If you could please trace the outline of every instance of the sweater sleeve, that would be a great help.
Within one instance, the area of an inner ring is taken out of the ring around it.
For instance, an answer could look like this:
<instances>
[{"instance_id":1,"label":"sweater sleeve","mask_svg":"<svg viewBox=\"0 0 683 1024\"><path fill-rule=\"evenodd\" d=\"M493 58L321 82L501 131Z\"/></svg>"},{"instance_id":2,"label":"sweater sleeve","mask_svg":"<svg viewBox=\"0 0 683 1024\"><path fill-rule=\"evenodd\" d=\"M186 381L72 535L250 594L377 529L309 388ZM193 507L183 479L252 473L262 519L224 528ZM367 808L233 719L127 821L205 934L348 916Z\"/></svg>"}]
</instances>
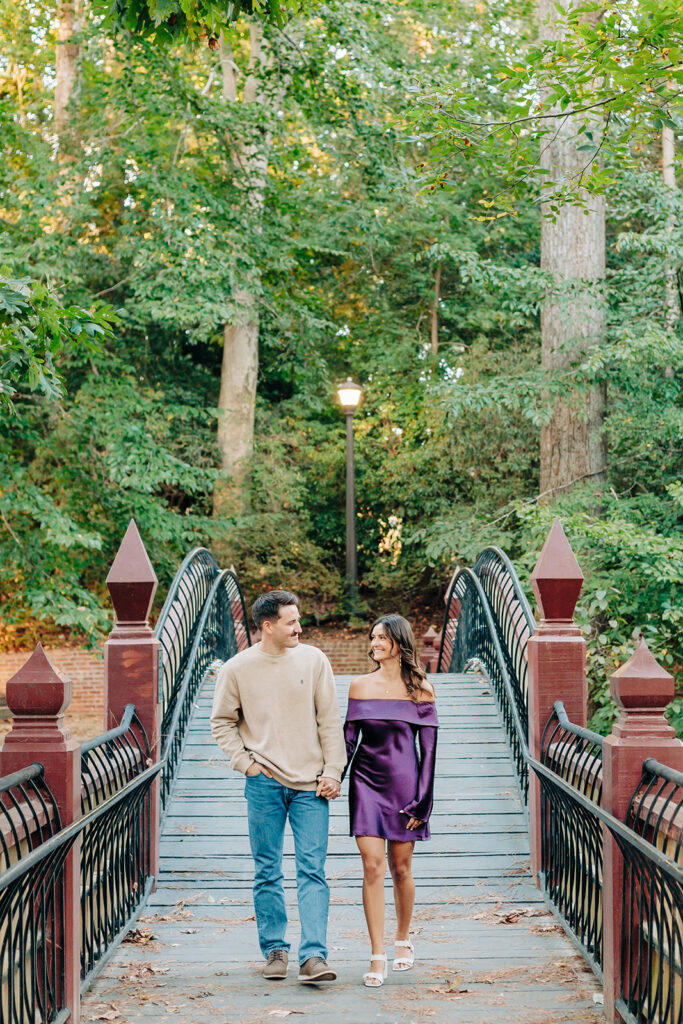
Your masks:
<instances>
[{"instance_id":1,"label":"sweater sleeve","mask_svg":"<svg viewBox=\"0 0 683 1024\"><path fill-rule=\"evenodd\" d=\"M359 721L346 719L344 726L344 735L346 750L347 763L342 774L342 781L350 768L360 736L362 723Z\"/></svg>"},{"instance_id":2,"label":"sweater sleeve","mask_svg":"<svg viewBox=\"0 0 683 1024\"><path fill-rule=\"evenodd\" d=\"M322 663L319 671L315 693L315 709L318 733L323 756L323 767L320 775L340 781L346 762L345 745L334 678L330 664L326 656L322 655Z\"/></svg>"},{"instance_id":3,"label":"sweater sleeve","mask_svg":"<svg viewBox=\"0 0 683 1024\"><path fill-rule=\"evenodd\" d=\"M231 766L234 770L245 773L252 763L254 759L243 743L238 727L241 720L241 709L238 685L228 661L219 670L214 696L211 723L212 734L219 747L229 756Z\"/></svg>"},{"instance_id":4,"label":"sweater sleeve","mask_svg":"<svg viewBox=\"0 0 683 1024\"><path fill-rule=\"evenodd\" d=\"M436 750L438 729L433 726L421 726L419 732L420 762L417 791L415 799L403 808L402 812L423 822L427 821L431 813L433 801L433 792Z\"/></svg>"}]
</instances>

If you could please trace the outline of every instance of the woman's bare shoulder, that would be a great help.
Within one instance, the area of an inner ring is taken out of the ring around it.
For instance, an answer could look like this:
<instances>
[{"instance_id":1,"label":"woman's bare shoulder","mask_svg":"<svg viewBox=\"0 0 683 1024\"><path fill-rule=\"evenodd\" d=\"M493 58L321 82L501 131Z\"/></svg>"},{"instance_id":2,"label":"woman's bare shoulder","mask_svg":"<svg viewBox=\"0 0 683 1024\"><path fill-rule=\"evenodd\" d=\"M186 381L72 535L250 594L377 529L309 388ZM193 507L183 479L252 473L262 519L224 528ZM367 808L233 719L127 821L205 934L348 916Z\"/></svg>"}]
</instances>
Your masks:
<instances>
[{"instance_id":1,"label":"woman's bare shoulder","mask_svg":"<svg viewBox=\"0 0 683 1024\"><path fill-rule=\"evenodd\" d=\"M353 679L349 688L349 697L355 699L362 699L367 696L373 674L370 673L365 675L359 676Z\"/></svg>"}]
</instances>

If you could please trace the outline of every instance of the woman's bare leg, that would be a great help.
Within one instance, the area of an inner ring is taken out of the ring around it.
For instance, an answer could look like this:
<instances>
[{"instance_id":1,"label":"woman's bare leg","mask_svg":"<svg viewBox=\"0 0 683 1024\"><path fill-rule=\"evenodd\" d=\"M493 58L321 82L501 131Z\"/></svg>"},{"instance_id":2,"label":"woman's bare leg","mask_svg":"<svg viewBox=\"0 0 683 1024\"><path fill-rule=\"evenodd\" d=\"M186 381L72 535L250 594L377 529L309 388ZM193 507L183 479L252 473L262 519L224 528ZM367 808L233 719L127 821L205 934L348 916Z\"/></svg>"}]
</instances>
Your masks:
<instances>
[{"instance_id":1,"label":"woman's bare leg","mask_svg":"<svg viewBox=\"0 0 683 1024\"><path fill-rule=\"evenodd\" d=\"M384 920L385 916L384 881L386 870L385 841L377 837L356 836L356 840L363 862L363 904L371 945L371 952L384 953ZM384 966L383 962L373 961L370 970L382 973Z\"/></svg>"},{"instance_id":2,"label":"woman's bare leg","mask_svg":"<svg viewBox=\"0 0 683 1024\"><path fill-rule=\"evenodd\" d=\"M388 841L388 859L394 887L394 898L397 923L396 940L408 940L415 898L415 886L412 874L412 858L414 846L414 842Z\"/></svg>"}]
</instances>

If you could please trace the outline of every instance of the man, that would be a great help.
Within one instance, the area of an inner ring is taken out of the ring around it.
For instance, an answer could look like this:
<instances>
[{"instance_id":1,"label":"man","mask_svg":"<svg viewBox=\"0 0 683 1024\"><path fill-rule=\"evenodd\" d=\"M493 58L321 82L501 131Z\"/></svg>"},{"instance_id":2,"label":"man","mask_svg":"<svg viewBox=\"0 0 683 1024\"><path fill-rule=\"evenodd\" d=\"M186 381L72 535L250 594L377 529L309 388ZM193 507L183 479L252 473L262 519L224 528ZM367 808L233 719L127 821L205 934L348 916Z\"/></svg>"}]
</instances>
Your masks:
<instances>
[{"instance_id":1,"label":"man","mask_svg":"<svg viewBox=\"0 0 683 1024\"><path fill-rule=\"evenodd\" d=\"M283 979L287 972L289 944L284 940L287 921L283 884L282 859L285 824L288 816L294 838L301 937L298 981L308 984L336 980L336 974L327 964L326 935L330 892L324 874L329 825L329 800L339 797L341 774L346 762L345 747L332 669L325 655L314 647L298 643L301 630L297 597L288 591L275 590L258 597L251 611L256 627L262 629L262 641L238 654L223 665L218 674L211 721L213 737L230 759L232 768L245 774L249 837L255 865L254 901L260 948L267 961L262 974L269 979Z\"/></svg>"}]
</instances>

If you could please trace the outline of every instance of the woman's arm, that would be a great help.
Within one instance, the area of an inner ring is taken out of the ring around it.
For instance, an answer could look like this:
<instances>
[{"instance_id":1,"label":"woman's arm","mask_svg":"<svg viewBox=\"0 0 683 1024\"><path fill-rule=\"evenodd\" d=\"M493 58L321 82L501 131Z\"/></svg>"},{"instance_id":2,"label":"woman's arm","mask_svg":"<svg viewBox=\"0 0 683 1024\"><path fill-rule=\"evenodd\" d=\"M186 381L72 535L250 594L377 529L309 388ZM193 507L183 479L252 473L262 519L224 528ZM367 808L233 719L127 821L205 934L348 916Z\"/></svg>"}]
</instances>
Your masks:
<instances>
[{"instance_id":1,"label":"woman's arm","mask_svg":"<svg viewBox=\"0 0 683 1024\"><path fill-rule=\"evenodd\" d=\"M438 729L434 726L421 726L419 730L420 762L416 799L401 809L403 813L425 823L429 818L432 808L436 750Z\"/></svg>"},{"instance_id":2,"label":"woman's arm","mask_svg":"<svg viewBox=\"0 0 683 1024\"><path fill-rule=\"evenodd\" d=\"M349 770L360 736L362 723L359 721L347 719L344 725L344 736L346 748L347 763L342 774L342 781Z\"/></svg>"}]
</instances>

